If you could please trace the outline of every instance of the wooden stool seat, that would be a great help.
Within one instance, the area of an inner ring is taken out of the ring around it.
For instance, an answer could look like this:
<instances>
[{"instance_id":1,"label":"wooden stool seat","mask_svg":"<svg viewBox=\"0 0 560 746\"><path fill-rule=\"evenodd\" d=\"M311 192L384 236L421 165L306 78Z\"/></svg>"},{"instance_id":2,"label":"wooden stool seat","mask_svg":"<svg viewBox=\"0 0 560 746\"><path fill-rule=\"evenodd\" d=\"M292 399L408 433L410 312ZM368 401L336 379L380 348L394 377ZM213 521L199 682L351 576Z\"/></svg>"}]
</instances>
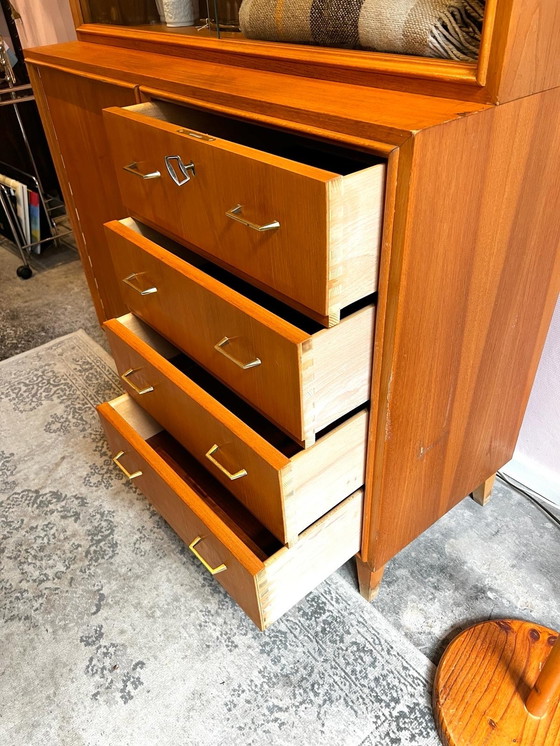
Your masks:
<instances>
[{"instance_id":1,"label":"wooden stool seat","mask_svg":"<svg viewBox=\"0 0 560 746\"><path fill-rule=\"evenodd\" d=\"M456 637L445 651L437 670L434 688L433 702L436 724L443 743L448 746L560 746L560 708L558 702L560 683L560 644L557 632L544 626L516 620L494 620L473 626ZM527 702L533 713L542 714L538 718L527 710Z\"/></svg>"}]
</instances>

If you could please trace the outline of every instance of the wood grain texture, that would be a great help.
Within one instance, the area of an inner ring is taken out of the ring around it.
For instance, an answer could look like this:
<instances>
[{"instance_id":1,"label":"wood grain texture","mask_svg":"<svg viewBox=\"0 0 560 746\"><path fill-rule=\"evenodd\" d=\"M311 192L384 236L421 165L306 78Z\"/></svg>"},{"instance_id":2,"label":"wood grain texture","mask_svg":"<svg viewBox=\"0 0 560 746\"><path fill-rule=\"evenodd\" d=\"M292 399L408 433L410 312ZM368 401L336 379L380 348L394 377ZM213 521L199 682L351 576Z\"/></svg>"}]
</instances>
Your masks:
<instances>
[{"instance_id":1,"label":"wood grain texture","mask_svg":"<svg viewBox=\"0 0 560 746\"><path fill-rule=\"evenodd\" d=\"M322 316L327 316L375 291L385 167L381 164L344 176L257 149L259 133L255 132L255 148L237 144L233 133L230 139L199 140L179 131L186 126L196 131L196 118L188 109L177 107L163 108L153 104L142 104L125 109L111 108L104 113L107 135L111 144L114 166L122 197L130 213L202 250L235 273L239 269L243 275ZM172 180L165 168L166 155L179 155L185 164L194 163L195 171L189 182L179 187ZM242 205L242 217L260 226L278 220L280 228L260 233L228 218L226 212ZM161 172L161 177L144 180L123 168L134 162L147 172ZM292 149L305 149L305 141L294 140ZM322 159L327 170L331 159L326 154Z\"/></svg>"},{"instance_id":2,"label":"wood grain texture","mask_svg":"<svg viewBox=\"0 0 560 746\"><path fill-rule=\"evenodd\" d=\"M357 84L371 87L388 88L458 98L466 90L472 99L480 100L484 92L477 84L477 62L466 62L378 52L368 52L331 48L295 44L267 42L245 39L239 33L220 40L197 33L194 28L180 29L145 27L128 28L111 26L87 25L80 28L77 36L81 41L161 53L259 70L265 70L299 76Z\"/></svg>"},{"instance_id":3,"label":"wood grain texture","mask_svg":"<svg viewBox=\"0 0 560 746\"><path fill-rule=\"evenodd\" d=\"M556 87L560 85L560 6L556 0L502 0L497 5L492 47L489 59L487 82L489 100L499 103L504 103Z\"/></svg>"},{"instance_id":4,"label":"wood grain texture","mask_svg":"<svg viewBox=\"0 0 560 746\"><path fill-rule=\"evenodd\" d=\"M127 413L118 400L98 406L98 412L112 451L112 456L122 450L125 454L123 458L129 471L141 470L143 474L134 480L135 486L142 491L162 516L187 544L198 536L204 537L204 557L213 567L225 563L228 569L214 577L228 591L256 624L260 624L260 613L256 597L254 577L262 568L262 563L219 518L195 491L184 482L145 441L133 426L125 418Z\"/></svg>"},{"instance_id":5,"label":"wood grain texture","mask_svg":"<svg viewBox=\"0 0 560 746\"><path fill-rule=\"evenodd\" d=\"M494 474L487 478L483 483L473 490L472 494L473 500L479 504L479 505L484 506L489 502L494 484L496 475Z\"/></svg>"},{"instance_id":6,"label":"wood grain texture","mask_svg":"<svg viewBox=\"0 0 560 746\"><path fill-rule=\"evenodd\" d=\"M327 314L340 318L340 310L375 291L377 287L378 268L382 229L386 169L385 164L367 168L329 182L327 208L329 212L327 219L328 239L328 291Z\"/></svg>"},{"instance_id":7,"label":"wood grain texture","mask_svg":"<svg viewBox=\"0 0 560 746\"><path fill-rule=\"evenodd\" d=\"M363 557L375 570L511 458L559 287L560 183L557 177L560 154L560 132L556 125L560 110L560 90L554 90L420 133L401 150L395 198L396 210L392 248L383 255L379 289L383 349L374 356L381 368L374 379L375 420L372 415L367 488Z\"/></svg>"},{"instance_id":8,"label":"wood grain texture","mask_svg":"<svg viewBox=\"0 0 560 746\"><path fill-rule=\"evenodd\" d=\"M358 583L361 596L369 603L373 601L378 595L381 585L385 568L384 566L373 572L368 564L363 561L357 554L355 558L358 579Z\"/></svg>"},{"instance_id":9,"label":"wood grain texture","mask_svg":"<svg viewBox=\"0 0 560 746\"><path fill-rule=\"evenodd\" d=\"M299 452L290 458L288 481L292 497L286 501L286 513L294 513L293 521L300 531L310 525L348 495L363 486L365 478L365 460L368 417L368 410L362 410L339 426L330 431L309 448Z\"/></svg>"},{"instance_id":10,"label":"wood grain texture","mask_svg":"<svg viewBox=\"0 0 560 746\"><path fill-rule=\"evenodd\" d=\"M487 108L486 104L373 88L330 81L297 78L297 86L289 75L236 67L228 68L224 75L224 65L191 59L173 58L172 63L169 56L81 42L76 42L27 50L26 58L30 62L120 79L126 82L159 91L163 98L168 93L177 97L200 101L202 105L231 107L244 116L252 116L256 122L261 117L277 117L288 123L361 138L372 143L385 143L385 148L402 144L413 132Z\"/></svg>"},{"instance_id":11,"label":"wood grain texture","mask_svg":"<svg viewBox=\"0 0 560 746\"><path fill-rule=\"evenodd\" d=\"M139 273L138 282L157 287L157 292L145 295L123 283L123 295L128 308L223 382L297 441L311 445L317 432L368 400L371 359L371 336L375 311L372 305L347 317L337 326L312 334L291 323L133 230L133 221L116 221L107 225L107 234L116 271L122 280L133 273ZM232 339L227 352L244 364L258 358L262 363L249 369L243 369L216 350L216 345L225 337ZM333 398L338 386L343 386L343 395ZM315 337L317 341L317 356L313 355ZM354 350L357 338L360 342L360 349ZM362 332L370 335L362 343Z\"/></svg>"},{"instance_id":12,"label":"wood grain texture","mask_svg":"<svg viewBox=\"0 0 560 746\"><path fill-rule=\"evenodd\" d=\"M263 614L263 629L265 629L355 554L360 543L363 497L363 490L358 490L307 530L293 548L284 547L264 562L266 568L258 575L256 580Z\"/></svg>"},{"instance_id":13,"label":"wood grain texture","mask_svg":"<svg viewBox=\"0 0 560 746\"><path fill-rule=\"evenodd\" d=\"M208 275L145 238L128 230L119 223L111 223L107 230L116 272L121 281L132 273L140 273L148 283L157 287L157 293L144 296L123 284L123 296L128 308L247 400L276 423L292 433L296 439L303 440L302 402L299 376L301 343L308 339L308 334L286 322ZM263 362L256 367L244 370L218 352L214 346L226 336L233 339L228 352L244 364L258 358Z\"/></svg>"},{"instance_id":14,"label":"wood grain texture","mask_svg":"<svg viewBox=\"0 0 560 746\"><path fill-rule=\"evenodd\" d=\"M533 717L542 718L546 716L552 718L554 709L560 706L560 637L557 633L553 646L545 660L541 664L540 671L533 687L529 695L526 700L526 709Z\"/></svg>"},{"instance_id":15,"label":"wood grain texture","mask_svg":"<svg viewBox=\"0 0 560 746\"><path fill-rule=\"evenodd\" d=\"M70 9L71 11L74 24L77 28L85 23L89 22L91 16L89 8L89 0L69 0Z\"/></svg>"},{"instance_id":16,"label":"wood grain texture","mask_svg":"<svg viewBox=\"0 0 560 746\"><path fill-rule=\"evenodd\" d=\"M155 332L131 315L107 321L105 327L119 374L131 369L135 371L130 380L139 388L153 387L152 391L139 395L130 385L125 386L130 395L169 432L283 543L294 542L302 531L347 496L364 484L367 412L362 412L323 437L312 447L289 457L279 450L223 404L156 351L163 346L153 339ZM206 458L206 454L214 444L220 446L214 456L231 474L245 468L246 475L232 481ZM165 352L170 357L179 351L171 349Z\"/></svg>"},{"instance_id":17,"label":"wood grain texture","mask_svg":"<svg viewBox=\"0 0 560 746\"><path fill-rule=\"evenodd\" d=\"M134 86L129 83L101 82L51 69L42 68L35 71L41 82L39 96L41 103L40 109L55 162L59 169L59 178L65 193L69 197L70 215L85 269L100 320L121 314L125 309L120 296L120 289L115 277L103 229L103 222L125 215L115 181L100 111L108 105L132 105L136 99Z\"/></svg>"},{"instance_id":18,"label":"wood grain texture","mask_svg":"<svg viewBox=\"0 0 560 746\"><path fill-rule=\"evenodd\" d=\"M375 306L369 305L343 319L341 323L330 329L323 329L312 336L310 348L304 354L304 366L308 358L312 358L312 365L308 373L308 405L304 404L307 422L312 423L312 432L316 433L357 406L369 400L371 381L372 356L375 322Z\"/></svg>"},{"instance_id":19,"label":"wood grain texture","mask_svg":"<svg viewBox=\"0 0 560 746\"><path fill-rule=\"evenodd\" d=\"M486 85L489 63L491 54L494 47L497 42L496 19L497 6L504 0L486 0L484 8L484 19L479 54L477 62L477 71L476 75L478 84L482 87Z\"/></svg>"},{"instance_id":20,"label":"wood grain texture","mask_svg":"<svg viewBox=\"0 0 560 746\"><path fill-rule=\"evenodd\" d=\"M84 237L82 231L77 210L65 165L61 153L57 133L50 115L49 106L49 101L44 90L42 80L42 68L36 68L32 65L28 65L27 69L45 134L57 175L65 206L66 212L71 224L75 241L80 257L98 320L102 322L106 317L101 298L97 286L95 277L87 251Z\"/></svg>"},{"instance_id":21,"label":"wood grain texture","mask_svg":"<svg viewBox=\"0 0 560 746\"><path fill-rule=\"evenodd\" d=\"M560 742L560 707L558 701L553 702L547 716L540 718L532 717L525 708L525 702L558 636L554 630L533 623L506 619L484 622L468 629L455 638L444 653L437 670L433 696L435 719L442 742L447 746L501 746L515 743L519 746L554 746Z\"/></svg>"},{"instance_id":22,"label":"wood grain texture","mask_svg":"<svg viewBox=\"0 0 560 746\"><path fill-rule=\"evenodd\" d=\"M268 626L339 567L356 552L360 542L363 490L357 491L328 513L304 533L294 548L283 547L262 562L220 518L197 492L196 484L189 486L144 439L158 427L156 422L128 397L124 396L98 407L98 412L113 452L125 451L122 460L129 471L141 470L141 474L133 482L148 498L159 512L185 542L189 543L197 536L204 537L199 549L210 566L226 565L227 569L214 576L261 629Z\"/></svg>"},{"instance_id":23,"label":"wood grain texture","mask_svg":"<svg viewBox=\"0 0 560 746\"><path fill-rule=\"evenodd\" d=\"M314 47L311 54L307 46L245 39L241 37L224 39L204 38L193 29L139 28L105 26L98 24L81 25L77 36L82 41L168 55L304 77L472 101L503 103L557 86L560 81L558 67L560 17L557 3L552 0L487 0L481 48L478 62L462 62L395 54Z\"/></svg>"}]
</instances>

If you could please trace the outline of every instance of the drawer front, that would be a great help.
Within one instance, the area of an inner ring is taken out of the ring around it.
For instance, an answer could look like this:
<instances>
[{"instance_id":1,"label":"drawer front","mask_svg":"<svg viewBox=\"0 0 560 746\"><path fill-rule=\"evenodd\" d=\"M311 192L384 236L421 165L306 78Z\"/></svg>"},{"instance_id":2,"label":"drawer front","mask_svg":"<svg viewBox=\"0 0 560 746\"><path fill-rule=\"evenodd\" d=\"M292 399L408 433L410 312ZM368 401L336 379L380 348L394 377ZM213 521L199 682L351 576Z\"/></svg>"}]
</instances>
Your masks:
<instances>
[{"instance_id":1,"label":"drawer front","mask_svg":"<svg viewBox=\"0 0 560 746\"><path fill-rule=\"evenodd\" d=\"M304 532L294 548L283 547L264 560L259 559L203 500L194 481L188 485L145 440L158 430L158 425L126 395L97 408L112 451L111 455L119 468L127 474L184 541L190 545L206 567L216 572L215 577L260 628L266 628L357 552L360 546L363 494L360 489Z\"/></svg>"},{"instance_id":2,"label":"drawer front","mask_svg":"<svg viewBox=\"0 0 560 746\"><path fill-rule=\"evenodd\" d=\"M119 374L132 370L132 374L124 377L127 392L225 486L284 544L291 539L287 533L284 517L284 495L282 470L290 461L164 358L143 342L118 320L111 320L104 325Z\"/></svg>"},{"instance_id":3,"label":"drawer front","mask_svg":"<svg viewBox=\"0 0 560 746\"><path fill-rule=\"evenodd\" d=\"M184 351L282 428L299 440L303 439L302 407L300 382L301 346L308 336L175 256L116 222L107 225L109 243L117 277L122 280L134 274L134 279L123 285L123 297L128 308ZM232 341L219 346L226 337Z\"/></svg>"},{"instance_id":4,"label":"drawer front","mask_svg":"<svg viewBox=\"0 0 560 746\"><path fill-rule=\"evenodd\" d=\"M159 513L183 540L188 545L200 536L201 540L195 547L210 567L215 568L225 565L227 569L216 574L215 578L237 602L256 624L260 625L260 614L255 585L255 577L262 568L262 563L243 548L234 553L230 548L236 537L230 536L228 530L212 512L200 500L193 490L182 481L145 441L137 431L114 406L115 401L98 406L98 413L110 446L112 459L122 453L117 463L131 475L135 486L142 491ZM130 411L125 402L124 409Z\"/></svg>"},{"instance_id":5,"label":"drawer front","mask_svg":"<svg viewBox=\"0 0 560 746\"><path fill-rule=\"evenodd\" d=\"M216 478L229 489L266 528L283 543L294 543L300 533L364 483L367 412L363 411L326 435L310 448L296 453L295 447L285 450L287 439L276 431L268 434L269 441L240 418L246 413L235 414L173 364L174 349L145 324L130 314L104 324L118 370L129 394L189 451Z\"/></svg>"},{"instance_id":6,"label":"drawer front","mask_svg":"<svg viewBox=\"0 0 560 746\"><path fill-rule=\"evenodd\" d=\"M376 166L344 176L220 139L200 140L181 132L181 127L137 113L153 105L147 104L127 109L109 109L104 112L106 127L122 197L131 214L211 255L227 267L283 298L324 318L339 308L375 291L383 196L384 166ZM166 159L173 156L170 167L184 184L177 186L167 169ZM180 172L179 157L183 165L194 164L185 174ZM157 174L157 178L140 178Z\"/></svg>"}]
</instances>

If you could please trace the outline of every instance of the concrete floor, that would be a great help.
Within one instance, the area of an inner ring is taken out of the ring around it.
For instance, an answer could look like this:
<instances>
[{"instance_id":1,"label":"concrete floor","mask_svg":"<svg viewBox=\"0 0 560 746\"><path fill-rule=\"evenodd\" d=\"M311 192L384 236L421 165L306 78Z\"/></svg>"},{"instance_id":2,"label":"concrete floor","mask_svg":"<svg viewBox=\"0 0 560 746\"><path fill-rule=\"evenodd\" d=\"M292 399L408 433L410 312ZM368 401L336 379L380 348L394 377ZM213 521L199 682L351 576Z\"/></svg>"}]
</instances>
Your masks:
<instances>
[{"instance_id":1,"label":"concrete floor","mask_svg":"<svg viewBox=\"0 0 560 746\"><path fill-rule=\"evenodd\" d=\"M21 259L9 242L3 239L0 242L0 360L7 358L42 344L50 340L82 328L97 342L106 346L104 335L99 326L76 249L66 245L46 249L42 255L30 255L33 276L25 281L16 276L16 269L22 264Z\"/></svg>"},{"instance_id":2,"label":"concrete floor","mask_svg":"<svg viewBox=\"0 0 560 746\"><path fill-rule=\"evenodd\" d=\"M529 619L557 629L560 624L560 595L557 588L560 575L559 529L540 510L515 491L497 481L490 504L482 508L468 498L464 500L389 563L380 594L374 602L378 610L403 634L432 661L437 662L444 646L455 633L475 622L490 618L507 617ZM0 360L81 328L106 348L106 343L97 321L77 255L70 249L62 249L32 260L36 273L26 282L16 276L16 269L22 261L0 242ZM356 583L353 565L349 563L340 572L352 583Z\"/></svg>"}]
</instances>

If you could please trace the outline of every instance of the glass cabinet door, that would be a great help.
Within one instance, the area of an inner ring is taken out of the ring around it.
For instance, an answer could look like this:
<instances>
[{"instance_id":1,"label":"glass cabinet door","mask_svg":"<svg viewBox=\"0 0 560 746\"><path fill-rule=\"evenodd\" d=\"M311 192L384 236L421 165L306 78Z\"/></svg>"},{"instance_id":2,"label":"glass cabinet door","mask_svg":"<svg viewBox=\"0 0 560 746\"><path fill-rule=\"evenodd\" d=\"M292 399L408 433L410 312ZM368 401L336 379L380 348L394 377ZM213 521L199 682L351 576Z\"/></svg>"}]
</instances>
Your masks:
<instances>
[{"instance_id":1,"label":"glass cabinet door","mask_svg":"<svg viewBox=\"0 0 560 746\"><path fill-rule=\"evenodd\" d=\"M178 33L199 33L203 36L210 35L220 37L223 33L239 31L239 20L238 13L241 0L199 0L172 0L80 0L84 23L107 24L134 27L149 30L165 30L172 31L176 29Z\"/></svg>"},{"instance_id":2,"label":"glass cabinet door","mask_svg":"<svg viewBox=\"0 0 560 746\"><path fill-rule=\"evenodd\" d=\"M332 48L360 54L371 52L391 53L423 58L438 58L457 63L476 63L481 40L486 0L403 0L399 3L383 0L361 0L337 3L332 0L242 0L219 0L79 0L84 23L108 24L194 36L242 39L297 45L312 52L313 48Z\"/></svg>"}]
</instances>

